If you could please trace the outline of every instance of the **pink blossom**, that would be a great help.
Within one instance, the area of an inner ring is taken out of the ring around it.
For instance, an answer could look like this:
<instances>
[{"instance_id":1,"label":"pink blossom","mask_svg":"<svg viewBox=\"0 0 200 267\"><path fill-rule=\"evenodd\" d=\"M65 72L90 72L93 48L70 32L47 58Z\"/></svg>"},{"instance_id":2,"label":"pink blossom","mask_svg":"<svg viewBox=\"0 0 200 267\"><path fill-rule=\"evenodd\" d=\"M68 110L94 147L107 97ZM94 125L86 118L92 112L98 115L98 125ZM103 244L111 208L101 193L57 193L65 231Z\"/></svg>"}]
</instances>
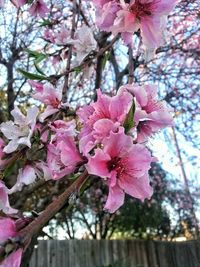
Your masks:
<instances>
[{"instance_id":1,"label":"pink blossom","mask_svg":"<svg viewBox=\"0 0 200 267\"><path fill-rule=\"evenodd\" d=\"M5 259L1 264L0 262L0 267L20 267L21 263L22 255L23 250L21 249L19 249L13 252L6 258Z\"/></svg>"},{"instance_id":2,"label":"pink blossom","mask_svg":"<svg viewBox=\"0 0 200 267\"><path fill-rule=\"evenodd\" d=\"M102 30L111 31L113 34L124 33L126 34L125 38L130 44L130 35L127 34L132 34L140 29L143 43L148 49L153 50L157 47L163 44L164 38L164 32L166 27L167 15L172 11L174 7L178 0L168 0L170 1L162 0L131 0L129 4L122 0L120 0L120 8L115 11L114 5L118 6L116 1L109 2L98 8L97 15L97 24Z\"/></svg>"},{"instance_id":3,"label":"pink blossom","mask_svg":"<svg viewBox=\"0 0 200 267\"><path fill-rule=\"evenodd\" d=\"M123 204L124 200L124 194L126 193L136 198L143 200L146 198L150 198L152 194L152 189L149 184L148 172L152 159L150 152L143 145L137 144L132 144L132 138L124 134L122 130L117 133L111 132L109 137L106 138L102 141L103 149L97 148L95 151L95 155L89 158L88 164L86 166L89 173L92 174L97 175L107 180L109 187L109 193L107 201L105 207L109 212L113 213Z\"/></svg>"},{"instance_id":4,"label":"pink blossom","mask_svg":"<svg viewBox=\"0 0 200 267\"><path fill-rule=\"evenodd\" d=\"M1 244L10 238L12 238L16 236L17 235L17 231L16 226L14 220L13 220L9 218L1 218L0 221L0 244ZM0 266L3 267L20 267L21 259L23 250L20 248L10 254L9 256L5 258L3 262L0 263Z\"/></svg>"},{"instance_id":5,"label":"pink blossom","mask_svg":"<svg viewBox=\"0 0 200 267\"><path fill-rule=\"evenodd\" d=\"M35 0L29 9L29 11L32 16L36 16L39 15L40 17L44 17L49 10L47 6L43 0Z\"/></svg>"},{"instance_id":6,"label":"pink blossom","mask_svg":"<svg viewBox=\"0 0 200 267\"><path fill-rule=\"evenodd\" d=\"M39 111L37 107L33 107L28 109L26 117L19 109L20 108L15 107L15 108L11 113L14 118L14 122L12 121L5 122L1 123L0 128L1 131L8 140L10 140L8 144L4 147L3 151L6 153L11 153L17 150L18 146L20 145L24 145L30 147L31 147L31 142L30 140L33 134L36 123L36 119Z\"/></svg>"},{"instance_id":7,"label":"pink blossom","mask_svg":"<svg viewBox=\"0 0 200 267\"><path fill-rule=\"evenodd\" d=\"M18 8L24 6L27 2L27 0L13 0L12 3L13 4Z\"/></svg>"},{"instance_id":8,"label":"pink blossom","mask_svg":"<svg viewBox=\"0 0 200 267\"><path fill-rule=\"evenodd\" d=\"M17 213L17 210L12 208L11 207L9 202L8 195L9 190L8 189L2 181L0 181L0 211L1 209L4 213L8 214L12 214Z\"/></svg>"},{"instance_id":9,"label":"pink blossom","mask_svg":"<svg viewBox=\"0 0 200 267\"><path fill-rule=\"evenodd\" d=\"M47 105L51 105L53 107L57 108L59 105L61 101L62 97L62 92L61 90L57 90L49 83L47 83L43 85L41 83L35 82L30 85L35 86L36 92L37 93L33 94L33 98L38 100Z\"/></svg>"},{"instance_id":10,"label":"pink blossom","mask_svg":"<svg viewBox=\"0 0 200 267\"><path fill-rule=\"evenodd\" d=\"M51 142L48 146L47 159L47 166L51 175L52 179L59 179L73 172L78 164L82 161L79 151L77 149L76 144L74 140L74 136L76 135L76 129L75 131L76 124L75 120L70 121L66 122L65 121L57 120L50 124L50 128L54 133Z\"/></svg>"},{"instance_id":11,"label":"pink blossom","mask_svg":"<svg viewBox=\"0 0 200 267\"><path fill-rule=\"evenodd\" d=\"M94 5L98 8L102 8L104 5L105 4L111 1L112 0L93 0Z\"/></svg>"},{"instance_id":12,"label":"pink blossom","mask_svg":"<svg viewBox=\"0 0 200 267\"><path fill-rule=\"evenodd\" d=\"M136 109L134 118L137 128L137 142L141 143L147 141L148 137L162 129L169 126L173 126L173 118L170 112L171 111L166 105L166 101L157 101L157 86L153 85L136 86L132 85L124 85L119 90L119 94L122 92L127 91L131 93L135 96L136 100Z\"/></svg>"},{"instance_id":13,"label":"pink blossom","mask_svg":"<svg viewBox=\"0 0 200 267\"><path fill-rule=\"evenodd\" d=\"M9 218L0 218L0 243L3 243L4 242L9 238L15 237L17 235L17 231L16 226L14 220L13 220Z\"/></svg>"},{"instance_id":14,"label":"pink blossom","mask_svg":"<svg viewBox=\"0 0 200 267\"><path fill-rule=\"evenodd\" d=\"M51 179L52 179L51 172L46 162L40 161L38 162L36 162L35 167L35 171L38 177L41 178L42 178L47 181Z\"/></svg>"},{"instance_id":15,"label":"pink blossom","mask_svg":"<svg viewBox=\"0 0 200 267\"><path fill-rule=\"evenodd\" d=\"M112 28L117 15L117 13L120 9L120 6L118 2L114 1L110 1L110 2L104 4L102 8L97 8L96 15L96 23L99 28L104 31L112 31Z\"/></svg>"},{"instance_id":16,"label":"pink blossom","mask_svg":"<svg viewBox=\"0 0 200 267\"><path fill-rule=\"evenodd\" d=\"M76 53L76 62L79 66L83 60L93 51L96 50L97 46L97 43L93 35L93 31L87 26L83 25L75 34L75 38L68 41L68 44L72 44Z\"/></svg>"},{"instance_id":17,"label":"pink blossom","mask_svg":"<svg viewBox=\"0 0 200 267\"><path fill-rule=\"evenodd\" d=\"M140 29L141 31L142 40L145 46L149 48L155 48L159 46L163 43L163 32L166 26L166 20L167 16L173 9L177 1L175 0L170 0L166 2L165 0L135 0L128 4L122 4L122 10L118 12L117 17L115 21L113 29L115 33L120 32L134 32Z\"/></svg>"},{"instance_id":18,"label":"pink blossom","mask_svg":"<svg viewBox=\"0 0 200 267\"><path fill-rule=\"evenodd\" d=\"M51 129L53 131L57 134L64 134L68 136L75 136L76 134L76 124L75 120L67 121L61 120L57 120L49 124L49 126Z\"/></svg>"},{"instance_id":19,"label":"pink blossom","mask_svg":"<svg viewBox=\"0 0 200 267\"><path fill-rule=\"evenodd\" d=\"M52 30L51 30L47 28L44 30L44 38L52 43L55 43L55 38Z\"/></svg>"},{"instance_id":20,"label":"pink blossom","mask_svg":"<svg viewBox=\"0 0 200 267\"><path fill-rule=\"evenodd\" d=\"M54 40L57 45L65 45L67 44L69 40L71 40L70 30L65 27L66 26L61 26L60 30L59 31L54 33Z\"/></svg>"},{"instance_id":21,"label":"pink blossom","mask_svg":"<svg viewBox=\"0 0 200 267\"><path fill-rule=\"evenodd\" d=\"M17 0L18 7L21 7L27 3L27 0Z\"/></svg>"},{"instance_id":22,"label":"pink blossom","mask_svg":"<svg viewBox=\"0 0 200 267\"><path fill-rule=\"evenodd\" d=\"M33 80L28 80L28 82L30 85L31 86L36 89L37 92L42 92L43 90L43 84L39 82L37 82Z\"/></svg>"},{"instance_id":23,"label":"pink blossom","mask_svg":"<svg viewBox=\"0 0 200 267\"><path fill-rule=\"evenodd\" d=\"M47 83L43 85L40 83L35 82L34 84L32 83L31 85L36 88L36 92L37 93L33 94L33 98L38 100L45 104L47 106L44 112L39 117L41 122L43 122L48 116L52 115L57 112L58 112L60 107L61 107L62 94L62 90L56 90L51 84Z\"/></svg>"},{"instance_id":24,"label":"pink blossom","mask_svg":"<svg viewBox=\"0 0 200 267\"><path fill-rule=\"evenodd\" d=\"M100 90L97 90L97 93L98 97L96 102L91 104L91 105L94 109L94 113L89 117L89 122L90 120L93 125L97 120L101 119L105 119L104 118L110 119L115 122L123 123L125 119L127 114L129 111L132 104L132 97L129 93L125 92L122 93L122 94L111 97L109 96L103 95Z\"/></svg>"},{"instance_id":25,"label":"pink blossom","mask_svg":"<svg viewBox=\"0 0 200 267\"><path fill-rule=\"evenodd\" d=\"M78 164L82 161L82 159L76 147L76 145L72 137L65 135L61 135L57 134L52 141L48 146L47 159L47 164L51 174L52 178L56 180L61 178L68 174L72 173L75 169Z\"/></svg>"},{"instance_id":26,"label":"pink blossom","mask_svg":"<svg viewBox=\"0 0 200 267\"><path fill-rule=\"evenodd\" d=\"M23 169L19 169L19 172L17 177L17 181L15 185L9 190L9 194L11 194L17 191L21 191L23 186L24 185L28 185L32 183L36 180L36 174L34 168L30 165L26 165Z\"/></svg>"},{"instance_id":27,"label":"pink blossom","mask_svg":"<svg viewBox=\"0 0 200 267\"><path fill-rule=\"evenodd\" d=\"M96 102L90 105L79 109L77 113L83 125L79 138L80 138L80 150L86 155L94 146L98 142L105 137L109 135L110 131L116 131L123 123L129 111L132 104L133 98L128 92L123 92L121 94L111 97L102 94L99 89L97 92L98 97Z\"/></svg>"}]
</instances>

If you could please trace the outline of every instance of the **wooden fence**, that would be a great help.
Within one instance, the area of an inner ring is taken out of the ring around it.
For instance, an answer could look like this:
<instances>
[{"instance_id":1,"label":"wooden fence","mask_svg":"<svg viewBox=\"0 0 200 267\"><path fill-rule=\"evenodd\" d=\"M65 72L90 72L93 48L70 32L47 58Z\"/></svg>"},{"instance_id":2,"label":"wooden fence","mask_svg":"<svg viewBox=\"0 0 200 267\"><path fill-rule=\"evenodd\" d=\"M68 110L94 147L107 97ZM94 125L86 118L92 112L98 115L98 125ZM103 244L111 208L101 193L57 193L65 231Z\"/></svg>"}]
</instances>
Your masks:
<instances>
[{"instance_id":1,"label":"wooden fence","mask_svg":"<svg viewBox=\"0 0 200 267\"><path fill-rule=\"evenodd\" d=\"M145 241L123 240L66 240L62 241L60 240L49 240L47 241L39 241L38 247L35 250L31 260L30 267L200 267L200 241L176 242L163 242Z\"/></svg>"}]
</instances>

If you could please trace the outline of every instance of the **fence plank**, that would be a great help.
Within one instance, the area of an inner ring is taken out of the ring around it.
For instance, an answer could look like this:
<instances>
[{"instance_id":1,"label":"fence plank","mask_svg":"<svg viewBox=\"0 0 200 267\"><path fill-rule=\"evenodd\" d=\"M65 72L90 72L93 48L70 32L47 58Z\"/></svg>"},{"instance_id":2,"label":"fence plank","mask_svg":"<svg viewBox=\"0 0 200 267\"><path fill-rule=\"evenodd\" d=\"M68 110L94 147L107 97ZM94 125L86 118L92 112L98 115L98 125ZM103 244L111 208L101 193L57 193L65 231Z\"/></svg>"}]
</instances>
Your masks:
<instances>
[{"instance_id":1,"label":"fence plank","mask_svg":"<svg viewBox=\"0 0 200 267\"><path fill-rule=\"evenodd\" d=\"M30 267L200 267L200 241L181 242L166 242L146 241L124 240L61 240L63 241L55 240L47 240L49 241L40 240L38 244L37 248L35 249L30 262Z\"/></svg>"}]
</instances>

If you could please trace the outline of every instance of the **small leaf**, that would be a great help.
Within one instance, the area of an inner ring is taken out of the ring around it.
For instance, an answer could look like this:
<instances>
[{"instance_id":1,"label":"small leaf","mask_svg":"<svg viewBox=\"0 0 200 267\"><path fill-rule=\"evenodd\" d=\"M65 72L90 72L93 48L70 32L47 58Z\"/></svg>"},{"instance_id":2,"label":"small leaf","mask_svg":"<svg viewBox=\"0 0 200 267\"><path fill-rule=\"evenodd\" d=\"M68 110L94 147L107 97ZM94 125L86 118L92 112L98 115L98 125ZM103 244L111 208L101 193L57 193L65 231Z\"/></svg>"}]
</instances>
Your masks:
<instances>
[{"instance_id":1,"label":"small leaf","mask_svg":"<svg viewBox=\"0 0 200 267\"><path fill-rule=\"evenodd\" d=\"M42 75L32 73L22 70L24 69L18 68L17 71L21 73L25 78L33 80L41 80L39 81L44 80L48 80L48 78Z\"/></svg>"},{"instance_id":2,"label":"small leaf","mask_svg":"<svg viewBox=\"0 0 200 267\"><path fill-rule=\"evenodd\" d=\"M5 170L3 172L3 176L6 177L10 176L12 174L14 165L15 165L15 162L16 161L12 162L6 166Z\"/></svg>"},{"instance_id":3,"label":"small leaf","mask_svg":"<svg viewBox=\"0 0 200 267\"><path fill-rule=\"evenodd\" d=\"M42 23L40 23L40 27L47 26L51 26L52 24L53 23L49 20L46 20L44 18Z\"/></svg>"},{"instance_id":4,"label":"small leaf","mask_svg":"<svg viewBox=\"0 0 200 267\"><path fill-rule=\"evenodd\" d=\"M37 61L34 61L34 65L36 69L40 74L45 76L45 74L41 69L36 62Z\"/></svg>"},{"instance_id":5,"label":"small leaf","mask_svg":"<svg viewBox=\"0 0 200 267\"><path fill-rule=\"evenodd\" d=\"M42 61L48 57L46 55L41 53L37 58L35 61L36 64L40 63Z\"/></svg>"},{"instance_id":6,"label":"small leaf","mask_svg":"<svg viewBox=\"0 0 200 267\"><path fill-rule=\"evenodd\" d=\"M74 70L77 76L81 71L82 70L81 66L77 66L79 67L75 67Z\"/></svg>"},{"instance_id":7,"label":"small leaf","mask_svg":"<svg viewBox=\"0 0 200 267\"><path fill-rule=\"evenodd\" d=\"M132 129L134 126L135 125L134 122L135 106L135 104L134 99L131 107L127 115L123 125L125 129L125 133L128 133L130 129Z\"/></svg>"},{"instance_id":8,"label":"small leaf","mask_svg":"<svg viewBox=\"0 0 200 267\"><path fill-rule=\"evenodd\" d=\"M44 55L42 53L32 50L31 50L27 48L27 49L24 50L30 55L28 56L32 57L37 58L41 56L42 55Z\"/></svg>"}]
</instances>

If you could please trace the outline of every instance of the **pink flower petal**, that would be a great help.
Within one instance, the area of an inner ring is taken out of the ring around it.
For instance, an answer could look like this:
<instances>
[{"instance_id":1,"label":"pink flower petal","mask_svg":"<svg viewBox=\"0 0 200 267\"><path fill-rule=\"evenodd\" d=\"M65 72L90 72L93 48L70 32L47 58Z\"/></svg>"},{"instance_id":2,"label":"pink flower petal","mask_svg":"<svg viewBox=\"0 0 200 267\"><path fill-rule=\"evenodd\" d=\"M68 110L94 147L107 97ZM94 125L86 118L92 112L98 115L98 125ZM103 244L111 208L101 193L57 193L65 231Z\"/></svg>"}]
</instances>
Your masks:
<instances>
[{"instance_id":1,"label":"pink flower petal","mask_svg":"<svg viewBox=\"0 0 200 267\"><path fill-rule=\"evenodd\" d=\"M88 173L93 174L98 176L103 177L105 178L109 176L109 172L107 166L107 162L111 159L109 155L102 151L101 149L97 148L95 151L95 155L89 158L87 163L86 166Z\"/></svg>"},{"instance_id":2,"label":"pink flower petal","mask_svg":"<svg viewBox=\"0 0 200 267\"><path fill-rule=\"evenodd\" d=\"M20 249L16 250L17 251L11 253L0 265L2 267L20 267L22 255L23 250L21 249Z\"/></svg>"},{"instance_id":3,"label":"pink flower petal","mask_svg":"<svg viewBox=\"0 0 200 267\"><path fill-rule=\"evenodd\" d=\"M131 149L133 142L131 137L124 134L124 133L121 129L120 132L115 133L111 132L109 137L104 139L103 141L104 149L105 153L110 155L112 157L122 157L127 154L130 149Z\"/></svg>"},{"instance_id":4,"label":"pink flower petal","mask_svg":"<svg viewBox=\"0 0 200 267\"><path fill-rule=\"evenodd\" d=\"M33 167L29 165L26 165L24 168L19 170L19 174L18 175L16 184L9 190L9 194L11 194L15 192L23 190L22 189L23 185L28 185L32 183L36 180L36 176L35 171Z\"/></svg>"},{"instance_id":5,"label":"pink flower petal","mask_svg":"<svg viewBox=\"0 0 200 267\"><path fill-rule=\"evenodd\" d=\"M7 188L4 184L4 183L0 181L0 211L1 209L4 213L8 214L12 214L17 213L17 210L12 208L11 207L9 201L8 194L9 190Z\"/></svg>"},{"instance_id":6,"label":"pink flower petal","mask_svg":"<svg viewBox=\"0 0 200 267\"><path fill-rule=\"evenodd\" d=\"M0 221L0 243L3 243L4 242L9 238L15 237L17 233L15 225L15 223L12 219L8 218L1 218Z\"/></svg>"},{"instance_id":7,"label":"pink flower petal","mask_svg":"<svg viewBox=\"0 0 200 267\"><path fill-rule=\"evenodd\" d=\"M116 185L117 186L111 187L110 185L109 189L109 193L108 196L104 209L110 211L108 212L113 213L123 205L124 201L124 195L125 195L123 191L120 187Z\"/></svg>"},{"instance_id":8,"label":"pink flower petal","mask_svg":"<svg viewBox=\"0 0 200 267\"><path fill-rule=\"evenodd\" d=\"M149 184L149 181L148 174L143 175L145 176L139 177L125 176L121 179L119 180L119 184L122 189L124 189L125 192L133 197L143 200L146 198L150 198L151 197L153 192L152 188Z\"/></svg>"}]
</instances>

